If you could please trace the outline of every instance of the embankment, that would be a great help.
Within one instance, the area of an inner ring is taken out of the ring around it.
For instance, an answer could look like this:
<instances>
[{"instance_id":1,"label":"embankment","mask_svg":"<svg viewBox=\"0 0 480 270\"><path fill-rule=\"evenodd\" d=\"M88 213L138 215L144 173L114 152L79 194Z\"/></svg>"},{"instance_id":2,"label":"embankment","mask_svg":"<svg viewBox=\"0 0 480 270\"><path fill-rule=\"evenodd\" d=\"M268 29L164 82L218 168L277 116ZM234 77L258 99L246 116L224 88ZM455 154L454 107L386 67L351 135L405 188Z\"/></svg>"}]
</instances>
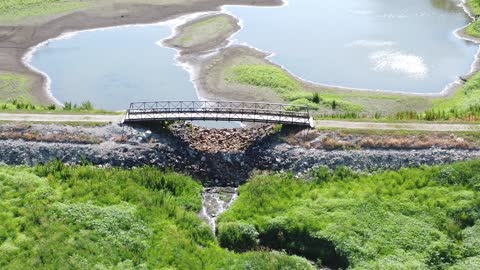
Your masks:
<instances>
[{"instance_id":1,"label":"embankment","mask_svg":"<svg viewBox=\"0 0 480 270\"><path fill-rule=\"evenodd\" d=\"M117 126L95 127L89 128L81 127L59 128L55 126L43 126L37 125L18 129L14 132L21 132L23 136L13 136L0 140L0 162L12 165L35 165L58 159L71 164L87 162L102 166L134 167L148 165L171 169L189 174L200 180L207 186L236 186L248 180L251 173L257 170L265 170L279 172L288 170L302 175L313 167L323 165L333 168L340 166L348 166L355 170L398 169L402 167L442 164L480 158L480 148L460 149L423 148L417 149L397 149L329 150L308 148L298 145L288 143L269 126L255 127L245 130L240 129L210 130L180 126L174 127L173 132L152 132L144 129L122 128ZM61 137L69 131L89 139L77 140L67 137L62 141ZM45 137L33 137L42 129L42 133L61 134L50 140ZM240 147L227 146L200 148L195 145L218 145L219 141L229 144L234 144ZM180 135L183 134L205 134L201 136ZM2 133L4 133L7 127L3 126ZM194 142L190 138L201 141Z\"/></svg>"}]
</instances>

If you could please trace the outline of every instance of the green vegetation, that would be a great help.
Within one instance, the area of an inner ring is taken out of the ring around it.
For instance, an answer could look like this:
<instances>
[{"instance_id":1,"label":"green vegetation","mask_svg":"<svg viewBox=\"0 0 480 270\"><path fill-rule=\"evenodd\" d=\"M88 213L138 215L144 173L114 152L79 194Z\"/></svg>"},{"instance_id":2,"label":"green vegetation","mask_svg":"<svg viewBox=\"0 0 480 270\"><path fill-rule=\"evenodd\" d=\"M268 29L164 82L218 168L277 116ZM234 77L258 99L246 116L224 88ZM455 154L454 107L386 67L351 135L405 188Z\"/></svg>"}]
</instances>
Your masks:
<instances>
[{"instance_id":1,"label":"green vegetation","mask_svg":"<svg viewBox=\"0 0 480 270\"><path fill-rule=\"evenodd\" d=\"M480 37L480 21L476 20L466 28L466 33L474 37ZM480 15L480 0L467 0L467 6L475 16L476 16Z\"/></svg>"},{"instance_id":2,"label":"green vegetation","mask_svg":"<svg viewBox=\"0 0 480 270\"><path fill-rule=\"evenodd\" d=\"M326 95L309 93L305 91L296 80L280 68L269 65L239 65L229 68L226 77L228 81L248 85L273 89L277 93L284 99L288 101L293 105L306 106L312 109L320 109L320 104L329 108L335 109L338 107L347 112L358 112L362 110L361 106L352 103L348 101L342 100L340 96L336 96L331 94Z\"/></svg>"},{"instance_id":3,"label":"green vegetation","mask_svg":"<svg viewBox=\"0 0 480 270\"><path fill-rule=\"evenodd\" d=\"M309 93L303 89L296 79L280 68L270 65L247 65L243 64L230 67L226 73L226 80L231 83L236 83L258 87L272 89L283 99L294 105L306 106L310 109L316 111L313 116L317 119L335 118L340 119L357 119L372 118L385 121L398 120L443 121L478 121L480 117L480 74L476 75L471 79L451 97L432 99L432 106L427 110L396 111L386 106L392 102L403 103L412 103L412 108L417 104L424 104L428 102L426 97L411 96L381 93L362 93L362 91L342 91L327 89L320 92ZM383 102L383 112L373 111L367 106L377 106Z\"/></svg>"},{"instance_id":4,"label":"green vegetation","mask_svg":"<svg viewBox=\"0 0 480 270\"><path fill-rule=\"evenodd\" d=\"M28 78L18 74L10 73L0 73L0 102L5 102L9 100L16 99L31 103L34 99L31 94L31 89Z\"/></svg>"},{"instance_id":5,"label":"green vegetation","mask_svg":"<svg viewBox=\"0 0 480 270\"><path fill-rule=\"evenodd\" d=\"M166 42L172 45L183 48L193 48L196 46L200 46L202 50L204 45L223 37L229 37L227 36L238 28L237 23L235 19L228 15L223 14L211 16L181 28L179 35L173 39Z\"/></svg>"},{"instance_id":6,"label":"green vegetation","mask_svg":"<svg viewBox=\"0 0 480 270\"><path fill-rule=\"evenodd\" d=\"M24 101L21 99L15 99L8 102L1 104L0 102L0 111L11 112L16 112L43 113L47 112L52 113L78 113L111 114L115 114L117 113L100 109L95 109L90 101L85 101L80 104L81 105L73 104L73 106L71 102L66 102L63 107L52 104L45 106L40 105L36 105L32 103Z\"/></svg>"},{"instance_id":7,"label":"green vegetation","mask_svg":"<svg viewBox=\"0 0 480 270\"><path fill-rule=\"evenodd\" d=\"M0 167L0 269L227 269L312 269L310 265L303 259L278 252L252 252L237 254L220 248L210 228L197 217L201 204L201 185L185 176L148 167L129 170L115 169L102 169L91 166L80 166L68 167L59 162L33 168Z\"/></svg>"},{"instance_id":8,"label":"green vegetation","mask_svg":"<svg viewBox=\"0 0 480 270\"><path fill-rule=\"evenodd\" d=\"M477 15L480 14L480 0L467 0L467 5L473 13Z\"/></svg>"},{"instance_id":9,"label":"green vegetation","mask_svg":"<svg viewBox=\"0 0 480 270\"><path fill-rule=\"evenodd\" d=\"M434 135L444 136L451 135L455 135L466 139L473 142L480 143L480 132L476 131L460 131L438 132L425 131L413 130L386 130L364 129L358 129L336 128L320 127L316 129L323 132L336 132L347 135L368 135L391 136L411 136Z\"/></svg>"},{"instance_id":10,"label":"green vegetation","mask_svg":"<svg viewBox=\"0 0 480 270\"><path fill-rule=\"evenodd\" d=\"M0 22L5 22L18 21L26 18L33 17L42 16L60 13L75 10L85 6L87 4L83 1L79 0L2 0L0 3Z\"/></svg>"},{"instance_id":11,"label":"green vegetation","mask_svg":"<svg viewBox=\"0 0 480 270\"><path fill-rule=\"evenodd\" d=\"M235 235L220 243L235 250L237 246L249 250L264 246L304 256L322 265L357 269L480 269L480 160L446 166L381 172L371 175L354 173L343 167L333 172L324 167L316 169L309 180L298 179L288 175L259 175L239 189L240 196L233 206L218 219L219 234Z\"/></svg>"},{"instance_id":12,"label":"green vegetation","mask_svg":"<svg viewBox=\"0 0 480 270\"><path fill-rule=\"evenodd\" d=\"M453 117L459 119L475 118L474 119L480 118L480 73L477 73L465 83L465 85L459 89L457 91L451 98L447 98L435 100L433 110L440 112L448 117Z\"/></svg>"}]
</instances>

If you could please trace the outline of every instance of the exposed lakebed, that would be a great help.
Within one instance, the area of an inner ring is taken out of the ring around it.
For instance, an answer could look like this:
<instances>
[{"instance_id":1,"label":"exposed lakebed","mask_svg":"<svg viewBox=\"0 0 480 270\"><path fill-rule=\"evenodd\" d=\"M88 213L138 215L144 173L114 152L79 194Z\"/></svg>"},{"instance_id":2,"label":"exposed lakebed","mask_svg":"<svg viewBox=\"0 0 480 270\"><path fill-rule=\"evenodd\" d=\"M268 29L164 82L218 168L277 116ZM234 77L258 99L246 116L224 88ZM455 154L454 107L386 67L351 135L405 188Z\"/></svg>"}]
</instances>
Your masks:
<instances>
[{"instance_id":1,"label":"exposed lakebed","mask_svg":"<svg viewBox=\"0 0 480 270\"><path fill-rule=\"evenodd\" d=\"M275 53L272 60L288 69L298 76L317 83L367 89L376 89L422 93L439 93L459 75L468 73L478 47L457 37L454 31L471 21L455 0L426 1L409 0L397 2L368 0L339 2L332 0L320 1L296 0L283 7L269 8L227 6L225 10L242 20L243 28L234 37L235 43L246 43L259 49ZM51 93L61 102L69 101L77 103L87 100L92 101L96 107L114 110L125 109L131 101L158 100L194 100L199 98L187 72L175 60L176 51L162 46L160 41L173 34L169 25L148 25L123 27L81 32L67 38L54 40L39 47L32 56L30 64L48 75L51 80Z\"/></svg>"}]
</instances>

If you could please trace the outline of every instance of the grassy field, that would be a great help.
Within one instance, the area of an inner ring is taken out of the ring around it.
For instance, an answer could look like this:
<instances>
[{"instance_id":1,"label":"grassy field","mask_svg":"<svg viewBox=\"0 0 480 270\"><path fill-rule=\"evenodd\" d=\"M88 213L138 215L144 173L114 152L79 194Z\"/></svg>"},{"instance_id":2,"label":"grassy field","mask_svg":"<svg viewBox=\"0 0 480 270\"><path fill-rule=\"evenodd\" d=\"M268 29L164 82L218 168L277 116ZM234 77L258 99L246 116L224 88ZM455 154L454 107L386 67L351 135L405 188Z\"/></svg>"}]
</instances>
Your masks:
<instances>
[{"instance_id":1,"label":"grassy field","mask_svg":"<svg viewBox=\"0 0 480 270\"><path fill-rule=\"evenodd\" d=\"M27 18L56 14L74 10L81 8L86 6L87 1L77 0L2 0L0 3L0 22L13 22L20 21Z\"/></svg>"},{"instance_id":2,"label":"grassy field","mask_svg":"<svg viewBox=\"0 0 480 270\"><path fill-rule=\"evenodd\" d=\"M216 41L218 39L227 36L237 28L237 23L233 17L226 15L216 15L203 19L192 24L186 26L182 28L178 36L171 40L167 41L168 44L177 47L188 49L195 49L196 47L200 47L200 49L209 49L203 46Z\"/></svg>"},{"instance_id":3,"label":"grassy field","mask_svg":"<svg viewBox=\"0 0 480 270\"><path fill-rule=\"evenodd\" d=\"M71 102L67 102L61 106L53 104L49 105L40 105L29 102L22 99L15 99L8 101L4 102L0 102L0 113L36 113L40 114L44 113L55 114L66 114L64 113L73 114L121 114L124 112L117 112L94 108L92 103L89 101L82 102L81 104L72 104Z\"/></svg>"},{"instance_id":4,"label":"grassy field","mask_svg":"<svg viewBox=\"0 0 480 270\"><path fill-rule=\"evenodd\" d=\"M451 97L433 98L395 94L354 91L344 91L325 88L305 89L296 78L280 68L269 64L257 65L242 64L227 67L225 74L225 80L230 84L241 84L259 88L258 92L263 88L273 89L280 97L291 104L307 106L312 110L316 119L346 118L345 119L372 118L384 121L401 120L423 120L432 121L436 120L477 121L480 117L480 74L476 75L471 79ZM424 112L415 108L417 103L421 109L427 104L431 104ZM404 111L398 108L411 108Z\"/></svg>"},{"instance_id":5,"label":"grassy field","mask_svg":"<svg viewBox=\"0 0 480 270\"><path fill-rule=\"evenodd\" d=\"M10 73L0 73L0 103L5 103L10 101L14 99L22 100L22 101L34 104L38 104L35 99L31 94L31 87L27 78L21 75Z\"/></svg>"},{"instance_id":6,"label":"grassy field","mask_svg":"<svg viewBox=\"0 0 480 270\"><path fill-rule=\"evenodd\" d=\"M477 19L476 21L472 23L468 28L467 26L466 33L468 34L475 37L480 37L480 23ZM467 0L467 6L471 11L474 15L480 15L480 0Z\"/></svg>"},{"instance_id":7,"label":"grassy field","mask_svg":"<svg viewBox=\"0 0 480 270\"><path fill-rule=\"evenodd\" d=\"M7 269L228 269L312 269L310 265L303 259L278 252L251 252L240 254L233 253L219 247L211 229L196 216L201 207L201 185L188 177L151 168L142 168L130 170L112 169L101 169L89 166L67 167L58 162L34 168L0 167L0 269Z\"/></svg>"},{"instance_id":8,"label":"grassy field","mask_svg":"<svg viewBox=\"0 0 480 270\"><path fill-rule=\"evenodd\" d=\"M463 112L466 111L473 111L476 107L480 106L480 73L477 73L470 79L466 82L464 86L459 89L451 98L438 99L434 101L433 109L440 111L449 111L453 109Z\"/></svg>"},{"instance_id":9,"label":"grassy field","mask_svg":"<svg viewBox=\"0 0 480 270\"><path fill-rule=\"evenodd\" d=\"M353 173L343 167L334 172L322 167L315 171L311 180L296 179L289 175L259 175L239 189L240 196L233 206L219 218L219 241L221 245L232 249L251 250L266 247L304 256L322 265L356 269L480 269L480 170L480 160L448 166L382 172L371 175Z\"/></svg>"},{"instance_id":10,"label":"grassy field","mask_svg":"<svg viewBox=\"0 0 480 270\"><path fill-rule=\"evenodd\" d=\"M480 0L467 0L467 5L471 10L474 14L480 14Z\"/></svg>"},{"instance_id":11,"label":"grassy field","mask_svg":"<svg viewBox=\"0 0 480 270\"><path fill-rule=\"evenodd\" d=\"M237 65L229 68L226 73L226 80L230 82L244 84L259 87L263 87L273 89L284 99L288 101L293 105L303 105L315 110L325 107L331 108L335 105L340 109L347 112L360 112L363 108L360 106L344 100L340 96L329 94L320 94L316 100L313 94L306 92L295 79L278 67L267 65Z\"/></svg>"},{"instance_id":12,"label":"grassy field","mask_svg":"<svg viewBox=\"0 0 480 270\"><path fill-rule=\"evenodd\" d=\"M66 102L64 107L52 104L48 105L42 104L32 95L32 89L30 84L28 78L18 74L8 73L0 73L0 112L31 113L63 113L67 112L72 113L96 113L109 114L114 112L94 108L92 103L89 101L85 101L79 104L73 104L70 102Z\"/></svg>"}]
</instances>

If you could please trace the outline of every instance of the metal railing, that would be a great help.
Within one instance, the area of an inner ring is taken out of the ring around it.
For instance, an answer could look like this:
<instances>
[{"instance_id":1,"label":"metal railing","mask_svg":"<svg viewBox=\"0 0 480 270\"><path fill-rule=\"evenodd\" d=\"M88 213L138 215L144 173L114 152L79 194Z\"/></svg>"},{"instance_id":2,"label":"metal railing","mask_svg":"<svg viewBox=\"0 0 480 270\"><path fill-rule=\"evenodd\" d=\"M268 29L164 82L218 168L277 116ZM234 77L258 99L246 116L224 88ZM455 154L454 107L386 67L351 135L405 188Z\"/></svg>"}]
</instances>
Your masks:
<instances>
[{"instance_id":1,"label":"metal railing","mask_svg":"<svg viewBox=\"0 0 480 270\"><path fill-rule=\"evenodd\" d=\"M311 126L312 122L308 107L275 103L247 102L206 101L163 101L161 102L141 102L131 103L124 119L125 123L132 122L190 120L221 121L259 122L268 123L275 123Z\"/></svg>"}]
</instances>

